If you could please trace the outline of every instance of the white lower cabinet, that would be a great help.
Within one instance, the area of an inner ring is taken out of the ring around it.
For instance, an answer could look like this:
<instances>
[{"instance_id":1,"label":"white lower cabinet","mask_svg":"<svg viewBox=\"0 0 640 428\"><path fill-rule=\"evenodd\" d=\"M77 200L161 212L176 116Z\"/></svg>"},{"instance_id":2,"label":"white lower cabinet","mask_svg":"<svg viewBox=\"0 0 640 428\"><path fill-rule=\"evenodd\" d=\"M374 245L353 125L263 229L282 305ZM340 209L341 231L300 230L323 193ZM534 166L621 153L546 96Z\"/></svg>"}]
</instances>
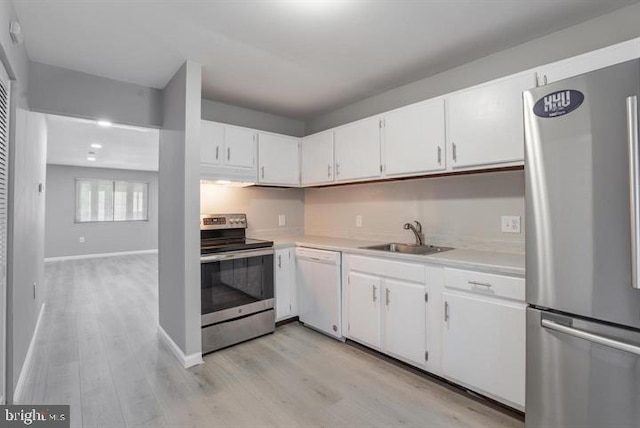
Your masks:
<instances>
[{"instance_id":1,"label":"white lower cabinet","mask_svg":"<svg viewBox=\"0 0 640 428\"><path fill-rule=\"evenodd\" d=\"M274 259L274 286L275 300L276 322L297 316L297 297L295 255L295 249L293 247L275 250Z\"/></svg>"},{"instance_id":2,"label":"white lower cabinet","mask_svg":"<svg viewBox=\"0 0 640 428\"><path fill-rule=\"evenodd\" d=\"M525 389L525 303L516 299L524 296L524 280L520 278L489 274L463 270L445 268L445 290L443 294L442 370L445 377L476 391L482 393L516 408L524 409Z\"/></svg>"},{"instance_id":3,"label":"white lower cabinet","mask_svg":"<svg viewBox=\"0 0 640 428\"><path fill-rule=\"evenodd\" d=\"M348 254L345 258L345 269L347 281L346 300L347 337L353 340L381 351L406 362L422 368L426 367L426 319L427 303L425 297L425 265L394 261Z\"/></svg>"},{"instance_id":4,"label":"white lower cabinet","mask_svg":"<svg viewBox=\"0 0 640 428\"><path fill-rule=\"evenodd\" d=\"M347 299L348 303L348 336L359 342L373 347L377 349L381 349L380 320L380 298L382 279L378 277L357 272L350 272L348 276L348 295Z\"/></svg>"},{"instance_id":5,"label":"white lower cabinet","mask_svg":"<svg viewBox=\"0 0 640 428\"><path fill-rule=\"evenodd\" d=\"M392 279L384 279L384 311L383 336L385 340L385 351L397 357L408 360L419 366L424 365L426 360L425 327L425 285Z\"/></svg>"}]
</instances>

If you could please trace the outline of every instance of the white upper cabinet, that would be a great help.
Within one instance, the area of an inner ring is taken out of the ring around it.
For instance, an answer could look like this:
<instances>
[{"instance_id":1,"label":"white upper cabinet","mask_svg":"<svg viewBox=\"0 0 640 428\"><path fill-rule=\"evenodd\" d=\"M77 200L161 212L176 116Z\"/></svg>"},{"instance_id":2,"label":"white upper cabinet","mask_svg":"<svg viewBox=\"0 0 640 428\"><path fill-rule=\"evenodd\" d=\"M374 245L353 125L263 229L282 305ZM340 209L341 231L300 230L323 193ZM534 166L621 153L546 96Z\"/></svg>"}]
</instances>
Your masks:
<instances>
[{"instance_id":1,"label":"white upper cabinet","mask_svg":"<svg viewBox=\"0 0 640 428\"><path fill-rule=\"evenodd\" d=\"M291 185L295 186L299 184L299 138L267 133L259 133L258 140L258 151L259 157L258 180L262 184L281 185Z\"/></svg>"},{"instance_id":2,"label":"white upper cabinet","mask_svg":"<svg viewBox=\"0 0 640 428\"><path fill-rule=\"evenodd\" d=\"M424 173L444 170L446 165L445 156L445 110L443 97L415 104L389 112L383 116L382 123L383 166L385 176L393 176Z\"/></svg>"},{"instance_id":3,"label":"white upper cabinet","mask_svg":"<svg viewBox=\"0 0 640 428\"><path fill-rule=\"evenodd\" d=\"M236 167L243 167L248 168L255 167L256 163L256 145L257 135L256 131L250 129L232 126L225 126L225 147L224 160L226 165Z\"/></svg>"},{"instance_id":4,"label":"white upper cabinet","mask_svg":"<svg viewBox=\"0 0 640 428\"><path fill-rule=\"evenodd\" d=\"M538 86L544 85L606 67L627 61L635 59L640 57L640 38L638 38L577 56L540 67L536 72Z\"/></svg>"},{"instance_id":5,"label":"white upper cabinet","mask_svg":"<svg viewBox=\"0 0 640 428\"><path fill-rule=\"evenodd\" d=\"M224 145L224 126L218 123L207 121L201 121L201 142L200 146L201 152L201 163L215 165L219 165L222 161L222 153Z\"/></svg>"},{"instance_id":6,"label":"white upper cabinet","mask_svg":"<svg viewBox=\"0 0 640 428\"><path fill-rule=\"evenodd\" d=\"M527 72L484 85L455 93L446 97L447 109L447 125L448 155L452 169L476 167L484 167L499 164L524 162L524 147L522 101L522 92L534 86L534 73Z\"/></svg>"},{"instance_id":7,"label":"white upper cabinet","mask_svg":"<svg viewBox=\"0 0 640 428\"><path fill-rule=\"evenodd\" d=\"M314 185L327 184L334 181L334 153L333 130L330 130L302 138L301 143L301 185Z\"/></svg>"},{"instance_id":8,"label":"white upper cabinet","mask_svg":"<svg viewBox=\"0 0 640 428\"><path fill-rule=\"evenodd\" d=\"M335 129L334 133L335 149L335 175L338 182L377 178L381 176L380 147L380 117L372 117L348 124Z\"/></svg>"}]
</instances>

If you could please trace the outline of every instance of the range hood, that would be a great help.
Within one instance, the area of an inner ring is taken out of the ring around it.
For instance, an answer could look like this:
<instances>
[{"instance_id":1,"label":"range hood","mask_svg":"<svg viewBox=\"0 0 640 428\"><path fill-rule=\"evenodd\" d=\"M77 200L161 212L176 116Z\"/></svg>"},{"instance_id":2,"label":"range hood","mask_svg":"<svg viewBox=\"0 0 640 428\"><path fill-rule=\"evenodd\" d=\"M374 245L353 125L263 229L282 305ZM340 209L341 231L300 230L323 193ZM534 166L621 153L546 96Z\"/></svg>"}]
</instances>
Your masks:
<instances>
[{"instance_id":1,"label":"range hood","mask_svg":"<svg viewBox=\"0 0 640 428\"><path fill-rule=\"evenodd\" d=\"M226 167L222 167L206 165L207 166L201 166L200 178L202 183L203 182L220 185L225 185L231 187L245 187L255 185L257 181L257 171L254 169L240 168Z\"/></svg>"}]
</instances>

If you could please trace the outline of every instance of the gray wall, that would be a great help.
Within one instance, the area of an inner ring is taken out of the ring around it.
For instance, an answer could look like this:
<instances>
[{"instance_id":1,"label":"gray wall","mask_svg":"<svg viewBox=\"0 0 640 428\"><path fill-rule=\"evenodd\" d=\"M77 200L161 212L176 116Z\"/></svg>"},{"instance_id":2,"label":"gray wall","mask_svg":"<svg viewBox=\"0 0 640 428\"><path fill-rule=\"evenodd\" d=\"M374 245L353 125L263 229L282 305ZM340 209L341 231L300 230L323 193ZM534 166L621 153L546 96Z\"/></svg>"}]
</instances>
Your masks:
<instances>
[{"instance_id":1,"label":"gray wall","mask_svg":"<svg viewBox=\"0 0 640 428\"><path fill-rule=\"evenodd\" d=\"M45 195L39 192L39 183L45 183L46 153L46 121L43 114L34 113L19 108L16 113L16 142L12 157L14 172L11 188L14 197L10 207L10 215L13 219L10 249L12 256L10 266L10 292L8 300L10 319L10 347L9 355L12 365L8 378L8 385L14 390L27 353L36 322L46 292L44 277L44 233ZM35 283L35 297L33 288Z\"/></svg>"},{"instance_id":2,"label":"gray wall","mask_svg":"<svg viewBox=\"0 0 640 428\"><path fill-rule=\"evenodd\" d=\"M199 189L200 154L199 141L201 114L201 65L188 60L173 77L163 92L163 126L160 131L159 184L161 191L159 197L159 324L187 356L201 351L200 308L200 282Z\"/></svg>"},{"instance_id":3,"label":"gray wall","mask_svg":"<svg viewBox=\"0 0 640 428\"><path fill-rule=\"evenodd\" d=\"M304 136L305 122L255 110L231 105L219 102L203 99L201 107L202 109L202 119L214 121L266 131L299 137Z\"/></svg>"},{"instance_id":4,"label":"gray wall","mask_svg":"<svg viewBox=\"0 0 640 428\"><path fill-rule=\"evenodd\" d=\"M29 74L30 83L29 92L29 104L32 110L41 112L92 119L106 119L118 123L143 126L158 127L162 126L162 94L161 90L119 81L41 63L31 62Z\"/></svg>"},{"instance_id":5,"label":"gray wall","mask_svg":"<svg viewBox=\"0 0 640 428\"><path fill-rule=\"evenodd\" d=\"M640 36L640 2L568 28L477 60L416 82L405 85L318 116L307 121L305 130L307 135L406 105L478 84L607 46Z\"/></svg>"},{"instance_id":6,"label":"gray wall","mask_svg":"<svg viewBox=\"0 0 640 428\"><path fill-rule=\"evenodd\" d=\"M19 117L17 109L28 109L28 77L29 61L24 45L16 46L11 42L9 32L9 22L17 18L11 2L1 1L0 9L0 58L12 81L11 88L9 158L10 171L9 178L9 202L10 206L8 230L7 299L6 333L7 337L6 370L6 395L8 404L12 402L15 387L26 356L44 294L42 277L43 273L42 246L43 232L37 215L33 214L42 208L41 199L30 185L35 180L44 180L43 153L38 153L38 146L47 143L39 139L37 133L31 133L36 137L33 141L27 137L25 129L18 132L18 120L25 120L22 112ZM16 217L16 202L31 215L24 218ZM35 300L32 293L32 282L38 282L40 289ZM30 269L25 269L23 261L29 261ZM27 242L21 242L22 237L30 234ZM36 127L44 124L36 120Z\"/></svg>"},{"instance_id":7,"label":"gray wall","mask_svg":"<svg viewBox=\"0 0 640 428\"><path fill-rule=\"evenodd\" d=\"M47 165L47 172L45 246L45 258L130 251L158 249L158 222L157 200L158 194L158 176L157 172L51 165ZM140 181L149 182L148 221L89 223L75 223L75 178L92 178L99 179ZM84 243L79 242L80 237L86 238Z\"/></svg>"}]
</instances>

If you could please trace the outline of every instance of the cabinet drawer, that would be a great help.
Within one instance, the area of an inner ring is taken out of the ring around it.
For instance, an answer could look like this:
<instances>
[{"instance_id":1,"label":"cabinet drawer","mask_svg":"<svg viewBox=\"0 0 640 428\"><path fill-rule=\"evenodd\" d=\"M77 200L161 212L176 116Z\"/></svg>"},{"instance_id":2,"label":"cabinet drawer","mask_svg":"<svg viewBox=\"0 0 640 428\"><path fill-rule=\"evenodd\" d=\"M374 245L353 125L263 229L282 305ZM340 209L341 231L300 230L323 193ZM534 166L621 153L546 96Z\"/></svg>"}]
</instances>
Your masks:
<instances>
[{"instance_id":1,"label":"cabinet drawer","mask_svg":"<svg viewBox=\"0 0 640 428\"><path fill-rule=\"evenodd\" d=\"M368 274L420 283L424 283L426 279L426 275L425 266L421 264L401 262L400 261L360 256L354 255L349 255L349 269L367 273Z\"/></svg>"},{"instance_id":2,"label":"cabinet drawer","mask_svg":"<svg viewBox=\"0 0 640 428\"><path fill-rule=\"evenodd\" d=\"M514 277L467 270L448 268L444 268L444 285L448 288L461 290L480 294L488 296L500 297L520 301L525 301L525 282L524 278Z\"/></svg>"}]
</instances>

